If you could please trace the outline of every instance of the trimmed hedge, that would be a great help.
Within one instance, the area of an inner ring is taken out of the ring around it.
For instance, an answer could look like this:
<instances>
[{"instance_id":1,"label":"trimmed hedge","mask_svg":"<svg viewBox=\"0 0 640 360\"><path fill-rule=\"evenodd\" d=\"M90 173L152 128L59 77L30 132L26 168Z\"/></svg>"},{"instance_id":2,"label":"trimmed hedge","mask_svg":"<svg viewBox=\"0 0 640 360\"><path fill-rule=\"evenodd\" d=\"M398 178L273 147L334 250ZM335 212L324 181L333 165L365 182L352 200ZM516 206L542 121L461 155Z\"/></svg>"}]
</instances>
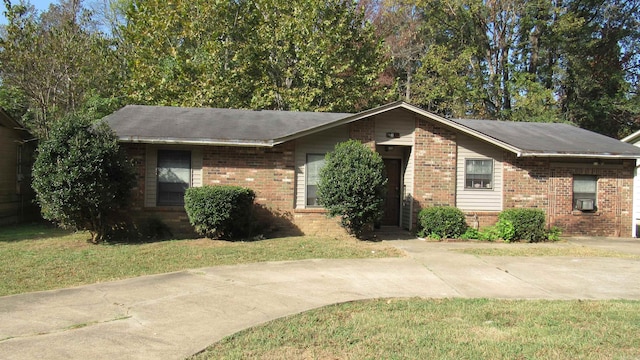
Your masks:
<instances>
[{"instance_id":1,"label":"trimmed hedge","mask_svg":"<svg viewBox=\"0 0 640 360\"><path fill-rule=\"evenodd\" d=\"M546 240L548 236L545 230L546 217L544 211L539 209L521 208L516 208L512 209L508 209L501 212L498 217L498 225L508 223L513 226L513 232L509 237L504 239L506 241L522 241L537 242Z\"/></svg>"},{"instance_id":2,"label":"trimmed hedge","mask_svg":"<svg viewBox=\"0 0 640 360\"><path fill-rule=\"evenodd\" d=\"M459 208L445 206L443 207L433 207L422 209L418 215L418 220L420 225L419 236L426 236L444 238L457 238L464 234L467 229L464 213Z\"/></svg>"},{"instance_id":3,"label":"trimmed hedge","mask_svg":"<svg viewBox=\"0 0 640 360\"><path fill-rule=\"evenodd\" d=\"M205 186L188 188L185 193L185 208L191 224L199 234L213 239L230 239L246 237L251 234L253 215L253 205L255 198L255 192L251 189L235 186Z\"/></svg>"}]
</instances>

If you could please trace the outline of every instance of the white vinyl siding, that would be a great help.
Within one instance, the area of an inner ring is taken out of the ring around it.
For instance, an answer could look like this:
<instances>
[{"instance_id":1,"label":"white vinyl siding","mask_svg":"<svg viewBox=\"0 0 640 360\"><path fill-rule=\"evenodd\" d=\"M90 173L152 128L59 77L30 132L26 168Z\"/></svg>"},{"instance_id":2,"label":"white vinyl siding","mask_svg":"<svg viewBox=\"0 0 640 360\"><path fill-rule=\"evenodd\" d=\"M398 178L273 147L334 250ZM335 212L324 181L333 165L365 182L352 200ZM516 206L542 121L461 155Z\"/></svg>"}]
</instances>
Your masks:
<instances>
[{"instance_id":1,"label":"white vinyl siding","mask_svg":"<svg viewBox=\"0 0 640 360\"><path fill-rule=\"evenodd\" d=\"M404 229L411 230L412 221L411 217L413 204L413 199L414 169L414 153L412 147L408 147L407 152L409 153L407 157L407 161L404 173L404 187L402 209L402 224L401 224Z\"/></svg>"},{"instance_id":2,"label":"white vinyl siding","mask_svg":"<svg viewBox=\"0 0 640 360\"><path fill-rule=\"evenodd\" d=\"M306 163L308 154L325 154L334 150L336 144L348 140L348 126L340 126L319 133L310 135L296 140L295 158L296 180L296 194L295 207L301 209L306 207Z\"/></svg>"},{"instance_id":3,"label":"white vinyl siding","mask_svg":"<svg viewBox=\"0 0 640 360\"><path fill-rule=\"evenodd\" d=\"M191 187L197 187L202 186L202 175L203 177L202 168L203 161L202 156L202 149L198 147L163 147L152 145L146 145L145 176L145 183L144 206L147 207L153 207L157 206L157 158L158 150L186 150L191 152Z\"/></svg>"},{"instance_id":4,"label":"white vinyl siding","mask_svg":"<svg viewBox=\"0 0 640 360\"><path fill-rule=\"evenodd\" d=\"M503 177L502 154L501 150L489 144L487 144L463 135L458 135L457 165L456 206L462 210L467 211L501 211L503 195L502 188ZM465 181L467 160L491 160L493 167L491 186L482 188L467 188Z\"/></svg>"},{"instance_id":5,"label":"white vinyl siding","mask_svg":"<svg viewBox=\"0 0 640 360\"><path fill-rule=\"evenodd\" d=\"M638 167L640 166L640 160L636 160L636 167L634 171L633 190L633 218L632 237L639 237L638 228L640 216L640 172Z\"/></svg>"},{"instance_id":6,"label":"white vinyl siding","mask_svg":"<svg viewBox=\"0 0 640 360\"><path fill-rule=\"evenodd\" d=\"M377 145L401 145L412 146L414 142L414 133L416 124L416 120L412 113L398 109L375 116L375 140ZM395 133L399 136L396 138L390 136Z\"/></svg>"}]
</instances>

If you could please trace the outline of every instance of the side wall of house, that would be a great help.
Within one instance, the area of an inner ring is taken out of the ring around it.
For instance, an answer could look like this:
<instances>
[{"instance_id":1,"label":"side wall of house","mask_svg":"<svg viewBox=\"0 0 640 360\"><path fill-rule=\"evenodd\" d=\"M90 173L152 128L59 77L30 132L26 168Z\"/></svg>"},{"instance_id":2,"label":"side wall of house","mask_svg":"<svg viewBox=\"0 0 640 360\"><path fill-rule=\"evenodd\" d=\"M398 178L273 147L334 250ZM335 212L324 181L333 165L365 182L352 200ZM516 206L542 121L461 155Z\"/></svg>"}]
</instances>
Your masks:
<instances>
[{"instance_id":1,"label":"side wall of house","mask_svg":"<svg viewBox=\"0 0 640 360\"><path fill-rule=\"evenodd\" d=\"M17 132L4 126L0 125L0 226L5 225L34 220L39 218L39 210L33 201L35 197L34 193L31 187L31 168L33 164L35 141L32 141L22 144L22 138Z\"/></svg>"},{"instance_id":2,"label":"side wall of house","mask_svg":"<svg viewBox=\"0 0 640 360\"><path fill-rule=\"evenodd\" d=\"M0 225L10 224L18 222L18 217L20 209L20 197L18 189L17 168L17 153L18 147L16 141L21 140L14 131L3 126L0 126L0 162Z\"/></svg>"},{"instance_id":3,"label":"side wall of house","mask_svg":"<svg viewBox=\"0 0 640 360\"><path fill-rule=\"evenodd\" d=\"M626 237L631 236L633 178L634 161L618 161L590 162L573 162L569 159L552 160L546 159L517 158L513 155L507 153L504 172L505 186L504 208L540 208L546 212L548 225L560 227L565 235L620 236ZM597 179L597 210L593 212L584 212L573 209L573 180L575 175L594 175Z\"/></svg>"}]
</instances>

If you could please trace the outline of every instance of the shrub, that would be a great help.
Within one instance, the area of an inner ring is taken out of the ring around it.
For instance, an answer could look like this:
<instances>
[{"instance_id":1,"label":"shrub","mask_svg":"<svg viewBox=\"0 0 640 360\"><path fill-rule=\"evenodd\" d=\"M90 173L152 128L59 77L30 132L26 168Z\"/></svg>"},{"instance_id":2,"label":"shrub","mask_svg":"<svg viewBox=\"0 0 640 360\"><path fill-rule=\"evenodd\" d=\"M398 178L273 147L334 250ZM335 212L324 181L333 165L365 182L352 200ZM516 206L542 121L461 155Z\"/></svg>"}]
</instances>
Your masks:
<instances>
[{"instance_id":1,"label":"shrub","mask_svg":"<svg viewBox=\"0 0 640 360\"><path fill-rule=\"evenodd\" d=\"M513 226L513 234L509 239L503 238L506 241L517 241L522 240L532 242L537 242L545 240L547 236L545 232L545 212L539 209L533 209L515 208L513 209L508 209L501 212L498 217L498 224L502 223L504 224L508 222Z\"/></svg>"},{"instance_id":2,"label":"shrub","mask_svg":"<svg viewBox=\"0 0 640 360\"><path fill-rule=\"evenodd\" d=\"M60 120L49 133L49 138L39 144L32 173L33 179L32 185L44 218L55 222L61 227L90 231L93 243L104 241L107 234L117 221L118 210L127 205L134 179L133 169L120 151L117 138L105 123L93 124L87 119L75 116Z\"/></svg>"},{"instance_id":3,"label":"shrub","mask_svg":"<svg viewBox=\"0 0 640 360\"><path fill-rule=\"evenodd\" d=\"M214 239L221 238L228 239L239 238L250 235L253 218L253 204L255 196L254 190L235 186L204 186L190 188L185 191L185 208L191 224L199 234Z\"/></svg>"},{"instance_id":4,"label":"shrub","mask_svg":"<svg viewBox=\"0 0 640 360\"><path fill-rule=\"evenodd\" d=\"M336 145L334 151L327 154L324 165L320 172L320 178L318 184L318 200L328 211L329 216L341 215L341 225L357 237L361 236L366 227L377 222L382 218L387 179L384 172L384 163L381 156L356 140L349 140Z\"/></svg>"},{"instance_id":5,"label":"shrub","mask_svg":"<svg viewBox=\"0 0 640 360\"><path fill-rule=\"evenodd\" d=\"M468 227L464 233L460 236L460 239L467 240L476 239L480 239L481 233L476 229L472 227Z\"/></svg>"},{"instance_id":6,"label":"shrub","mask_svg":"<svg viewBox=\"0 0 640 360\"><path fill-rule=\"evenodd\" d=\"M464 214L462 211L454 207L429 207L421 210L418 216L418 220L420 225L419 236L426 236L437 235L441 238L458 238L466 231L467 227Z\"/></svg>"},{"instance_id":7,"label":"shrub","mask_svg":"<svg viewBox=\"0 0 640 360\"><path fill-rule=\"evenodd\" d=\"M547 230L546 235L547 240L552 241L559 241L562 232L561 228L560 228L556 226L552 226L551 228Z\"/></svg>"}]
</instances>

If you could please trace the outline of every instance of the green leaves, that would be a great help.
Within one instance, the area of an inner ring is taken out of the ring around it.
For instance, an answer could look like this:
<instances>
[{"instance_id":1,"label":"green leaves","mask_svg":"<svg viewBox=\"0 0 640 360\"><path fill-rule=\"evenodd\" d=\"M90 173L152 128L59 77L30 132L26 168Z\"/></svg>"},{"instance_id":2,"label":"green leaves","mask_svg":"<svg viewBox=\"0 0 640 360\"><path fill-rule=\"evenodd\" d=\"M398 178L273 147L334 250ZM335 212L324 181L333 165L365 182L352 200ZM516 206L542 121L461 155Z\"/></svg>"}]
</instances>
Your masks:
<instances>
[{"instance_id":1,"label":"green leaves","mask_svg":"<svg viewBox=\"0 0 640 360\"><path fill-rule=\"evenodd\" d=\"M250 235L252 229L253 209L255 194L253 190L236 186L205 186L188 188L185 194L185 209L191 223L199 234L215 239L219 238L232 239Z\"/></svg>"},{"instance_id":2,"label":"green leaves","mask_svg":"<svg viewBox=\"0 0 640 360\"><path fill-rule=\"evenodd\" d=\"M133 1L127 15L127 23L122 32L130 76L122 89L131 102L148 104L312 111L354 111L378 105L387 99L384 90L376 81L386 64L382 44L375 36L373 27L364 21L363 15L354 2L333 0L329 1L312 0L296 1L272 0L232 1L177 1L169 3L157 0Z\"/></svg>"},{"instance_id":3,"label":"green leaves","mask_svg":"<svg viewBox=\"0 0 640 360\"><path fill-rule=\"evenodd\" d=\"M381 156L356 140L349 140L337 145L333 152L327 154L324 167L320 170L320 179L318 185L318 194L319 202L327 209L330 216L341 216L341 225L359 238L365 229L381 219L383 212L383 204L386 191L387 178L384 171L384 163Z\"/></svg>"},{"instance_id":4,"label":"green leaves","mask_svg":"<svg viewBox=\"0 0 640 360\"><path fill-rule=\"evenodd\" d=\"M112 93L112 81L117 74L118 64L111 42L95 30L90 12L82 7L80 2L63 2L59 4L52 4L48 11L38 15L32 6L12 5L5 0L8 23L0 36L0 76L3 86L17 90L24 98L26 113L22 119L27 127L38 137L46 138L54 123L68 114L77 113L82 110L86 94L94 92L108 98Z\"/></svg>"},{"instance_id":5,"label":"green leaves","mask_svg":"<svg viewBox=\"0 0 640 360\"><path fill-rule=\"evenodd\" d=\"M66 228L72 228L91 231L94 242L101 242L113 223L113 217L118 209L127 204L134 179L133 171L120 152L116 137L105 123L93 124L79 117L70 117L56 123L51 132L49 139L42 141L38 146L36 160L33 169L33 187L44 218L53 221Z\"/></svg>"}]
</instances>

